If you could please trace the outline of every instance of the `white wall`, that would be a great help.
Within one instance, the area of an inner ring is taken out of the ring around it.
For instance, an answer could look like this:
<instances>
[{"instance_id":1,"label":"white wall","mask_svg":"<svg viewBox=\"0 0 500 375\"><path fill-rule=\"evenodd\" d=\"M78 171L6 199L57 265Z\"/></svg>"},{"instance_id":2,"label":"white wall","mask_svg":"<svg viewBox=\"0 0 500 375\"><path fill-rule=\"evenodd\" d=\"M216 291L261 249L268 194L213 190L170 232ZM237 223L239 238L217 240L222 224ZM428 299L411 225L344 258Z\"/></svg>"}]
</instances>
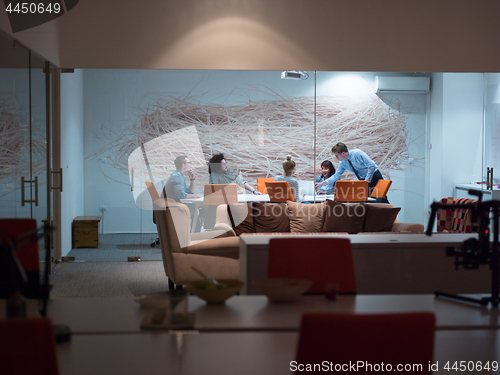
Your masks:
<instances>
[{"instance_id":1,"label":"white wall","mask_svg":"<svg viewBox=\"0 0 500 375\"><path fill-rule=\"evenodd\" d=\"M61 242L62 246L62 256L66 256L72 248L72 235L71 224L75 216L84 216L84 183L83 166L84 162L83 133L83 70L75 70L75 73L61 74L61 165L63 169L63 191L61 194L61 202L62 210L61 214L62 236Z\"/></svg>"},{"instance_id":2,"label":"white wall","mask_svg":"<svg viewBox=\"0 0 500 375\"><path fill-rule=\"evenodd\" d=\"M431 140L432 148L430 152L430 202L439 200L444 197L453 197L455 192L454 188L456 184L480 181L482 177L483 127L483 74L477 73L445 73L443 74L433 74L433 81L431 109Z\"/></svg>"}]
</instances>

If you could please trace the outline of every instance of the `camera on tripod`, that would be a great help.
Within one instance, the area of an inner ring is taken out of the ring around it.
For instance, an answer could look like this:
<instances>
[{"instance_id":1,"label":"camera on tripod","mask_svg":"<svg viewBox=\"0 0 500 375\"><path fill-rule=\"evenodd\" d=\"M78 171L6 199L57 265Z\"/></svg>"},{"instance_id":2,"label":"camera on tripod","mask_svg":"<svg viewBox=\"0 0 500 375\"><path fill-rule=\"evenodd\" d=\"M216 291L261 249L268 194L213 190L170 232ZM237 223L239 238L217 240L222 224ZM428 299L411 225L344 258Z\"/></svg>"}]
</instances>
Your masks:
<instances>
[{"instance_id":1,"label":"camera on tripod","mask_svg":"<svg viewBox=\"0 0 500 375\"><path fill-rule=\"evenodd\" d=\"M489 265L492 273L492 278L491 297L486 298L476 299L439 292L435 292L435 296L442 296L485 305L491 302L493 307L498 307L500 300L500 277L499 230L499 217L500 201L496 201L481 202L482 192L474 190L469 190L469 194L478 196L478 202L474 204L442 204L435 202L431 205L431 214L426 235L432 235L432 231L435 217L438 209L470 209L472 212L472 222L478 222L478 238L470 238L462 242L459 248L451 247L446 247L446 256L455 256L455 269L458 270L459 266L469 270L478 269L480 265ZM494 232L492 247L490 244L490 212L492 211Z\"/></svg>"}]
</instances>

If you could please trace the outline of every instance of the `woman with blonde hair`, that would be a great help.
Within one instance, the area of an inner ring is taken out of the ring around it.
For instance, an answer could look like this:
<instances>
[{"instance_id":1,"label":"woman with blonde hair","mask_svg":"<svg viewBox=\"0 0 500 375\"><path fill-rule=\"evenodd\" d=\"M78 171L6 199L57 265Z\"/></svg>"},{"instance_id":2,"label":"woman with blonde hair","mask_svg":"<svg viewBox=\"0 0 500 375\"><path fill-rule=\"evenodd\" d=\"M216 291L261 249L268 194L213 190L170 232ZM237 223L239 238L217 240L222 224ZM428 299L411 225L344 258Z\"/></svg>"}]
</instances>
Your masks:
<instances>
[{"instance_id":1,"label":"woman with blonde hair","mask_svg":"<svg viewBox=\"0 0 500 375\"><path fill-rule=\"evenodd\" d=\"M293 176L295 172L296 168L296 164L291 155L287 155L282 165L283 165L284 174L275 177L274 181L286 181L290 187L291 190L294 197L294 201L298 202L302 202L303 196L299 192L298 186L298 182Z\"/></svg>"}]
</instances>

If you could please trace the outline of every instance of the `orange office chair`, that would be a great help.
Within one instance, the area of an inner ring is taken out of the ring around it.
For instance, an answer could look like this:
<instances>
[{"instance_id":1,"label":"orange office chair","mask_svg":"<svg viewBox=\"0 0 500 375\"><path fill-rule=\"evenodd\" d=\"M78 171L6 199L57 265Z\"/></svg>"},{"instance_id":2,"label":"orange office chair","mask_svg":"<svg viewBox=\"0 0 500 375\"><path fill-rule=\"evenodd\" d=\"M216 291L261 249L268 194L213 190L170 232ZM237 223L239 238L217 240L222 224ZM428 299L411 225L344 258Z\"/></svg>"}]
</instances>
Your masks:
<instances>
[{"instance_id":1,"label":"orange office chair","mask_svg":"<svg viewBox=\"0 0 500 375\"><path fill-rule=\"evenodd\" d=\"M0 352L1 374L26 374L57 375L59 372L56 353L55 338L51 321L47 319L33 318L14 318L0 320Z\"/></svg>"},{"instance_id":2,"label":"orange office chair","mask_svg":"<svg viewBox=\"0 0 500 375\"><path fill-rule=\"evenodd\" d=\"M353 202L359 202L368 200L368 182L363 180L341 180L336 182L335 186L334 201Z\"/></svg>"},{"instance_id":3,"label":"orange office chair","mask_svg":"<svg viewBox=\"0 0 500 375\"><path fill-rule=\"evenodd\" d=\"M296 358L297 363L304 364L322 363L325 361L336 364L362 363L363 367L358 367L356 373L372 374L382 370L378 367L383 363L385 371L396 371L398 365L417 366L406 370L412 373L431 374L428 364L433 360L435 320L434 314L429 312L418 313L362 314L314 313L303 314L302 318Z\"/></svg>"},{"instance_id":4,"label":"orange office chair","mask_svg":"<svg viewBox=\"0 0 500 375\"><path fill-rule=\"evenodd\" d=\"M277 203L286 203L286 201L294 201L294 197L292 192L287 181L269 181L265 183L269 197L270 202Z\"/></svg>"},{"instance_id":5,"label":"orange office chair","mask_svg":"<svg viewBox=\"0 0 500 375\"><path fill-rule=\"evenodd\" d=\"M343 238L272 238L269 243L268 260L268 278L294 278L310 280L314 283L307 292L313 294L324 293L324 286L328 283L339 284L339 293L356 293L356 280L350 240Z\"/></svg>"},{"instance_id":6,"label":"orange office chair","mask_svg":"<svg viewBox=\"0 0 500 375\"><path fill-rule=\"evenodd\" d=\"M386 198L387 193L389 189L392 184L392 180L385 180L382 179L378 180L376 185L373 189L370 195L370 197L378 199L382 199Z\"/></svg>"},{"instance_id":7,"label":"orange office chair","mask_svg":"<svg viewBox=\"0 0 500 375\"><path fill-rule=\"evenodd\" d=\"M267 189L265 183L274 181L274 178L257 178L257 190L262 193L264 194L268 194L267 191Z\"/></svg>"}]
</instances>

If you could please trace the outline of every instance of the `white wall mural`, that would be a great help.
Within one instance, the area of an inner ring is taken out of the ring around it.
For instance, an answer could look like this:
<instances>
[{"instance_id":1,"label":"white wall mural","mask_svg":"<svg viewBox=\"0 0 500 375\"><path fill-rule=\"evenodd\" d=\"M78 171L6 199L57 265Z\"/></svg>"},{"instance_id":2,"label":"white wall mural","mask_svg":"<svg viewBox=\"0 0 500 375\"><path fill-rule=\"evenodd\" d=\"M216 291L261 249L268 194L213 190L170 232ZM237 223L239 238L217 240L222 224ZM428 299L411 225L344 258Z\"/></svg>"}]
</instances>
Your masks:
<instances>
[{"instance_id":1,"label":"white wall mural","mask_svg":"<svg viewBox=\"0 0 500 375\"><path fill-rule=\"evenodd\" d=\"M104 130L101 136L106 136L105 146L89 156L95 158L107 153L109 166L125 173L131 172L127 162L132 152L156 137L164 140L148 152L149 163L154 168L156 176L168 177L173 170L172 160L178 155L189 155L199 180L208 181L207 161L213 153L224 153L232 166L238 168L242 174L251 184L255 184L256 178L274 176L282 173L281 163L285 155L291 154L298 165L296 175L300 179L313 179L314 141L314 97L284 97L266 87L249 87L243 91L250 96L249 91L259 90L271 99L251 100L242 105L200 104L199 98L189 98L167 95L150 99L147 106L138 108L136 121L118 133L110 128ZM403 163L408 157L406 118L386 104L374 94L360 97L325 96L316 99L316 159L319 163L326 159L331 159L331 148L334 140L341 140L351 148L361 148L371 156L385 175L389 177L392 170L403 170ZM203 151L201 155L189 146L193 135L177 131L195 127ZM167 145L164 137L173 134Z\"/></svg>"},{"instance_id":2,"label":"white wall mural","mask_svg":"<svg viewBox=\"0 0 500 375\"><path fill-rule=\"evenodd\" d=\"M46 161L46 149L44 140L44 135L37 129L33 128L30 133L29 121L27 115L28 108L23 108L20 104L16 104L15 97L8 95L0 95L0 196L4 196L11 193L20 188L21 175L29 180L30 172L35 176L45 169ZM30 146L30 136L32 141Z\"/></svg>"}]
</instances>

